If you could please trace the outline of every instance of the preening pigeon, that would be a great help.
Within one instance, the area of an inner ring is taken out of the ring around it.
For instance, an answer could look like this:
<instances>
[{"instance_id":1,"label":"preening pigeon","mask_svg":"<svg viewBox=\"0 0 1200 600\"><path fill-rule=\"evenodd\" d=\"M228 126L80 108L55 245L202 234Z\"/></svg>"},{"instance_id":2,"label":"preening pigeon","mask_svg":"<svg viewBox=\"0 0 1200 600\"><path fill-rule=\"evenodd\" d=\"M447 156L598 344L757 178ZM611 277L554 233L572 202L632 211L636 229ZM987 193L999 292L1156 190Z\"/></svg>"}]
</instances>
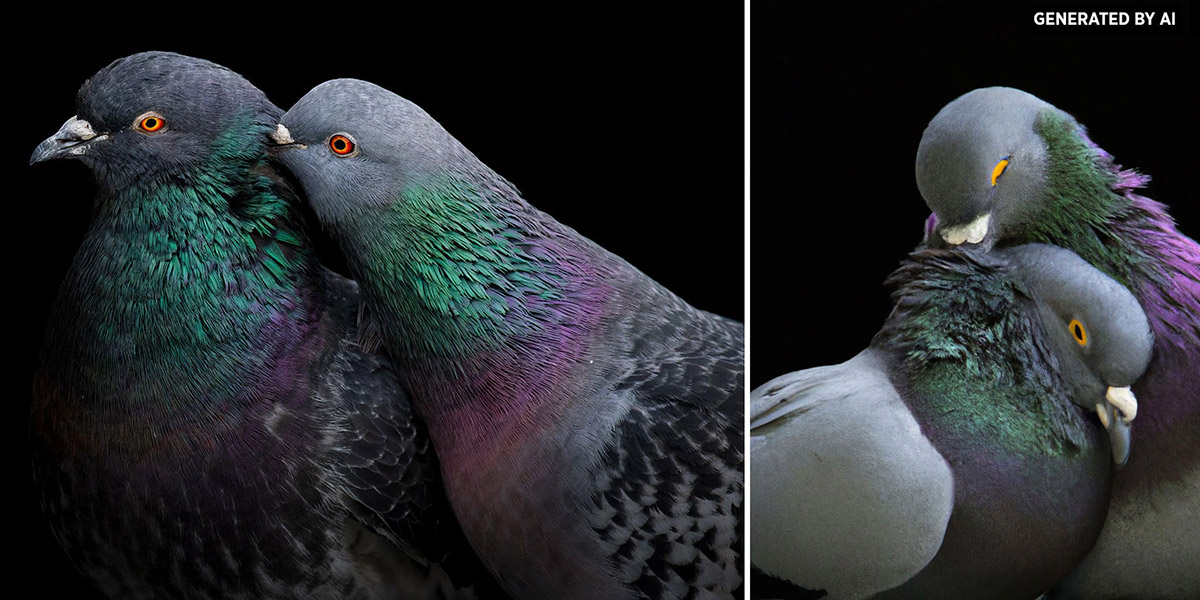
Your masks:
<instances>
[{"instance_id":1,"label":"preening pigeon","mask_svg":"<svg viewBox=\"0 0 1200 600\"><path fill-rule=\"evenodd\" d=\"M1142 406L1132 440L1136 451L1114 480L1111 511L1095 549L1062 586L1057 597L1095 600L1134 598L1193 600L1200 597L1200 422L1200 245L1178 232L1164 205L1137 194L1149 177L1116 165L1110 155L1091 141L1083 127L1063 111L1021 90L999 87L974 90L951 102L936 115L922 136L915 171L921 192L932 211L930 245L977 243L989 248L1034 241L1064 246L1129 288L1144 307L1156 339L1153 362L1134 390Z\"/></svg>"},{"instance_id":2,"label":"preening pigeon","mask_svg":"<svg viewBox=\"0 0 1200 600\"><path fill-rule=\"evenodd\" d=\"M1127 390L1148 365L1153 341L1145 315L1130 292L1065 249L1035 244L993 251L927 249L913 253L891 277L896 307L868 348L845 363L803 370L776 378L751 393L751 562L765 573L806 590L826 592L828 599L882 598L1008 600L1037 597L1073 568L1090 548L1105 518L1112 460L1128 453L1128 420L1136 415L1136 401ZM1113 443L1107 443L1096 416L1098 410Z\"/></svg>"},{"instance_id":3,"label":"preening pigeon","mask_svg":"<svg viewBox=\"0 0 1200 600\"><path fill-rule=\"evenodd\" d=\"M693 308L624 261L524 202L514 187L482 163L418 106L371 83L345 79L322 83L301 99L284 117L276 156L297 177L321 221L341 243L401 379L429 426L453 507L479 556L515 597L536 599L733 598L740 586L743 467L743 325Z\"/></svg>"},{"instance_id":4,"label":"preening pigeon","mask_svg":"<svg viewBox=\"0 0 1200 600\"><path fill-rule=\"evenodd\" d=\"M266 145L283 112L238 74L206 61L170 53L146 52L114 61L85 83L77 96L78 113L35 150L30 163L62 158L79 159L94 172L97 188L93 219L52 309L33 392L34 471L52 529L77 566L112 598L406 598L467 597L487 591L484 568L474 559L448 508L431 445L385 356L368 353L357 344L358 292L356 284L322 268L308 245L292 190L266 162Z\"/></svg>"}]
</instances>

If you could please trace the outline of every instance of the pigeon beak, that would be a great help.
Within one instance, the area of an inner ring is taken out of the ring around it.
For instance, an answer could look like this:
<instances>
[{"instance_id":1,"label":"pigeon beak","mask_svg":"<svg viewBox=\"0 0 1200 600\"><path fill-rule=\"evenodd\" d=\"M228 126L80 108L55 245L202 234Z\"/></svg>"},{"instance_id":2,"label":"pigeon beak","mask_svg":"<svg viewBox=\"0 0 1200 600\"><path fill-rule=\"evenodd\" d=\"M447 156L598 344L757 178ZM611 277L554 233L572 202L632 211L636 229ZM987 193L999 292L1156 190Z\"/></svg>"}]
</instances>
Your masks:
<instances>
[{"instance_id":1,"label":"pigeon beak","mask_svg":"<svg viewBox=\"0 0 1200 600\"><path fill-rule=\"evenodd\" d=\"M965 243L978 244L985 238L989 230L991 213L984 213L969 223L958 226L941 228L940 236L951 246L957 246Z\"/></svg>"},{"instance_id":2,"label":"pigeon beak","mask_svg":"<svg viewBox=\"0 0 1200 600\"><path fill-rule=\"evenodd\" d=\"M1119 469L1127 463L1130 452L1130 423L1137 415L1137 401L1129 387L1109 387L1106 396L1106 402L1096 404L1095 408L1102 424L1108 433L1114 462Z\"/></svg>"},{"instance_id":3,"label":"pigeon beak","mask_svg":"<svg viewBox=\"0 0 1200 600\"><path fill-rule=\"evenodd\" d=\"M1123 420L1127 424L1136 418L1138 406L1137 401L1129 386L1124 387L1109 387L1106 395L1106 399L1108 404L1117 408L1123 413Z\"/></svg>"},{"instance_id":4,"label":"pigeon beak","mask_svg":"<svg viewBox=\"0 0 1200 600\"><path fill-rule=\"evenodd\" d=\"M65 122L57 132L39 144L30 158L30 165L40 162L53 159L77 157L87 152L91 144L109 138L107 134L97 134L89 122L73 116Z\"/></svg>"},{"instance_id":5,"label":"pigeon beak","mask_svg":"<svg viewBox=\"0 0 1200 600\"><path fill-rule=\"evenodd\" d=\"M268 135L274 144L268 147L268 153L276 154L282 151L294 149L306 149L307 145L295 141L292 137L289 130L282 124L277 124L276 130Z\"/></svg>"}]
</instances>

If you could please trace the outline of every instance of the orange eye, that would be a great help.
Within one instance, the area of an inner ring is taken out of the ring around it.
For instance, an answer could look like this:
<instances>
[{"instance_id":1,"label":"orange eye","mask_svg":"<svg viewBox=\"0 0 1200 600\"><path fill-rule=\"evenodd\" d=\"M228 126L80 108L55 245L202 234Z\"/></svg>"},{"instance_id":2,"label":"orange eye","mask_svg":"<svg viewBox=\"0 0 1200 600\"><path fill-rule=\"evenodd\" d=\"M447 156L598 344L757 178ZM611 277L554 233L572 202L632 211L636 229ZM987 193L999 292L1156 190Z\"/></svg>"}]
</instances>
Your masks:
<instances>
[{"instance_id":1,"label":"orange eye","mask_svg":"<svg viewBox=\"0 0 1200 600\"><path fill-rule=\"evenodd\" d=\"M143 131L149 133L157 132L163 129L166 123L162 117L155 115L147 115L140 119L137 126Z\"/></svg>"},{"instance_id":2,"label":"orange eye","mask_svg":"<svg viewBox=\"0 0 1200 600\"><path fill-rule=\"evenodd\" d=\"M997 180L1003 173L1006 169L1012 156L1006 156L999 161L994 167L991 176L991 185L995 187Z\"/></svg>"},{"instance_id":3,"label":"orange eye","mask_svg":"<svg viewBox=\"0 0 1200 600\"><path fill-rule=\"evenodd\" d=\"M329 147L334 154L344 156L352 153L355 149L355 144L348 136L341 134L336 134L329 139Z\"/></svg>"},{"instance_id":4,"label":"orange eye","mask_svg":"<svg viewBox=\"0 0 1200 600\"><path fill-rule=\"evenodd\" d=\"M1073 338L1081 346L1086 346L1088 342L1088 338L1086 329L1078 319L1072 319L1069 324L1068 327Z\"/></svg>"}]
</instances>

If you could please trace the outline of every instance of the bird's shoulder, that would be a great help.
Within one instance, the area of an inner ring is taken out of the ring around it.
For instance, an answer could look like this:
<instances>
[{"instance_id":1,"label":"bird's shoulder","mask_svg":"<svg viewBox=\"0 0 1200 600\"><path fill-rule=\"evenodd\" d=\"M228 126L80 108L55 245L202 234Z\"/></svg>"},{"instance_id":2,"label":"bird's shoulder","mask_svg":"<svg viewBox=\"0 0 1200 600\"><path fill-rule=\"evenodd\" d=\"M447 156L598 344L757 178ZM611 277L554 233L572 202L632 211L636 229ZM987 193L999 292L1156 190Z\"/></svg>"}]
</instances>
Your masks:
<instances>
[{"instance_id":1,"label":"bird's shoulder","mask_svg":"<svg viewBox=\"0 0 1200 600\"><path fill-rule=\"evenodd\" d=\"M752 524L756 565L765 572L807 588L825 589L832 594L871 594L900 584L921 570L939 550L953 506L954 481L950 466L928 439L888 377L885 356L868 349L844 363L804 370L778 377L753 391L751 430L752 494L756 499Z\"/></svg>"},{"instance_id":2,"label":"bird's shoulder","mask_svg":"<svg viewBox=\"0 0 1200 600\"><path fill-rule=\"evenodd\" d=\"M609 342L619 349L613 387L617 392L629 392L651 410L659 404L676 402L689 405L691 410L716 411L740 422L744 413L744 327L742 323L692 307L676 295L650 281L649 291L623 313L619 323L609 329Z\"/></svg>"},{"instance_id":3,"label":"bird's shoulder","mask_svg":"<svg viewBox=\"0 0 1200 600\"><path fill-rule=\"evenodd\" d=\"M752 391L750 395L750 430L764 428L781 419L796 418L827 403L851 403L862 397L873 397L889 403L901 400L889 377L884 356L877 350L869 349L842 363L799 370L776 377Z\"/></svg>"},{"instance_id":4,"label":"bird's shoulder","mask_svg":"<svg viewBox=\"0 0 1200 600\"><path fill-rule=\"evenodd\" d=\"M741 523L744 466L743 451L744 380L743 325L694 308L664 290L627 310L611 334L614 347L624 349L612 364L617 368L608 392L622 406L592 472L595 479L592 524L624 581L651 597L662 597L666 589L706 589L723 595L732 592L740 583Z\"/></svg>"}]
</instances>

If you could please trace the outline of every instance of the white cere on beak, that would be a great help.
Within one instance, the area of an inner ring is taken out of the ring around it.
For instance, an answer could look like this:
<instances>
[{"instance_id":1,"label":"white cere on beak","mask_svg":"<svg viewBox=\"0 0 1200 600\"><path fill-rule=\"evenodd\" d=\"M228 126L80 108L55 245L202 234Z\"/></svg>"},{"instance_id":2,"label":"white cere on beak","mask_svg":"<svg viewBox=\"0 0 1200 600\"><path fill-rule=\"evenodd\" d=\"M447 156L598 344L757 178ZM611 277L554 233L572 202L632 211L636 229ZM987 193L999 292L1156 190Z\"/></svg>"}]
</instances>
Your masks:
<instances>
[{"instance_id":1,"label":"white cere on beak","mask_svg":"<svg viewBox=\"0 0 1200 600\"><path fill-rule=\"evenodd\" d=\"M62 139L73 139L83 141L87 141L97 136L92 126L88 121L79 119L74 115L64 123L59 132L55 137Z\"/></svg>"},{"instance_id":2,"label":"white cere on beak","mask_svg":"<svg viewBox=\"0 0 1200 600\"><path fill-rule=\"evenodd\" d=\"M1136 418L1138 405L1134 395L1129 387L1109 387L1106 396L1107 402L1122 412L1122 420L1127 424Z\"/></svg>"},{"instance_id":3,"label":"white cere on beak","mask_svg":"<svg viewBox=\"0 0 1200 600\"><path fill-rule=\"evenodd\" d=\"M976 244L982 241L986 235L988 231L990 223L990 213L985 213L969 223L961 226L944 228L941 233L946 242L953 246L961 245L965 242Z\"/></svg>"},{"instance_id":4,"label":"white cere on beak","mask_svg":"<svg viewBox=\"0 0 1200 600\"><path fill-rule=\"evenodd\" d=\"M1105 404L1101 403L1097 403L1095 406L1100 421L1102 425L1105 429L1109 429L1110 423L1107 412Z\"/></svg>"},{"instance_id":5,"label":"white cere on beak","mask_svg":"<svg viewBox=\"0 0 1200 600\"><path fill-rule=\"evenodd\" d=\"M275 143L282 145L291 144L295 141L290 134L290 132L283 124L278 124L276 129L270 136Z\"/></svg>"}]
</instances>

